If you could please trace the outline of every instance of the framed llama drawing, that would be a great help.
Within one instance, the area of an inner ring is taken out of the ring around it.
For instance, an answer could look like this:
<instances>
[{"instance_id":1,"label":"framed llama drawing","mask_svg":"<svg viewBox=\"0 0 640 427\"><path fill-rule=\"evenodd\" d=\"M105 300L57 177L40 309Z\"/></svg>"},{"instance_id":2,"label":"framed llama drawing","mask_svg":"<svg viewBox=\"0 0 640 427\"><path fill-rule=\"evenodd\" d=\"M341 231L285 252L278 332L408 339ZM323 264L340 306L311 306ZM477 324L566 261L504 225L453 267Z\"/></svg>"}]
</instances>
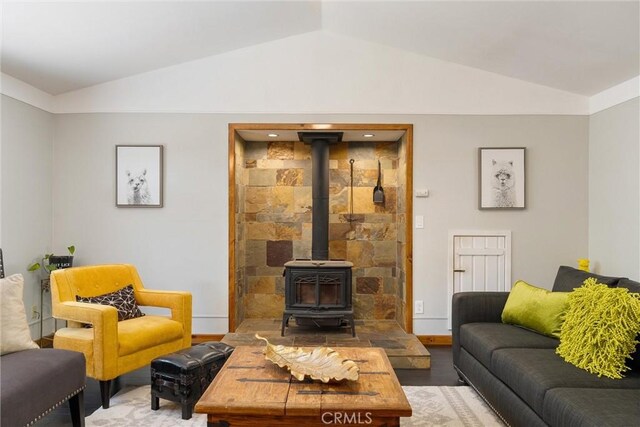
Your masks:
<instances>
[{"instance_id":1,"label":"framed llama drawing","mask_svg":"<svg viewBox=\"0 0 640 427\"><path fill-rule=\"evenodd\" d=\"M525 154L526 148L522 147L489 147L487 148L479 148L479 209L524 209L526 205L526 194Z\"/></svg>"},{"instance_id":2,"label":"framed llama drawing","mask_svg":"<svg viewBox=\"0 0 640 427\"><path fill-rule=\"evenodd\" d=\"M116 207L163 207L163 145L116 145Z\"/></svg>"}]
</instances>

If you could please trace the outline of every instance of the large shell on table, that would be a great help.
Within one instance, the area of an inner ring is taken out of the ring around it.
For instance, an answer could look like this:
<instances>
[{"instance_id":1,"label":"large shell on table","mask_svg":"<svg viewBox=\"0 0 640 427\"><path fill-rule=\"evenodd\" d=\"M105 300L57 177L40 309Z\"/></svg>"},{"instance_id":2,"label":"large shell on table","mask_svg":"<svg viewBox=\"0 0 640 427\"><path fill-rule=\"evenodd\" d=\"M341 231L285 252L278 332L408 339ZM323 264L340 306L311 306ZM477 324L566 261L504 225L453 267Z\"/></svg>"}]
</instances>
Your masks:
<instances>
[{"instance_id":1,"label":"large shell on table","mask_svg":"<svg viewBox=\"0 0 640 427\"><path fill-rule=\"evenodd\" d=\"M309 376L313 379L326 383L331 380L340 381L345 379L355 381L359 379L359 368L354 361L342 358L335 350L327 347L316 347L311 352L307 352L299 348L270 344L267 339L255 334L256 338L266 341L265 358L271 361L281 367L286 367L297 380L302 381L305 376Z\"/></svg>"}]
</instances>

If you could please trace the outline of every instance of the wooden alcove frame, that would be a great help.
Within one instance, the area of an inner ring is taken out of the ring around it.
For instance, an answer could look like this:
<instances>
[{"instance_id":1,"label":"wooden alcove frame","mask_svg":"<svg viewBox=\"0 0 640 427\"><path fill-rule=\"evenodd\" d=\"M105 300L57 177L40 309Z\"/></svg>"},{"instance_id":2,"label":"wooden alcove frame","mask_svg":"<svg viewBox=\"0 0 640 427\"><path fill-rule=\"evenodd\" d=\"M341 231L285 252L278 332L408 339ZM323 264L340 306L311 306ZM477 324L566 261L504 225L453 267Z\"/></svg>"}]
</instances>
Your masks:
<instances>
[{"instance_id":1,"label":"wooden alcove frame","mask_svg":"<svg viewBox=\"0 0 640 427\"><path fill-rule=\"evenodd\" d=\"M229 123L228 130L228 150L229 194L228 217L229 232L228 237L228 306L229 332L235 332L237 325L235 315L236 310L235 267L235 235L236 231L235 198L235 144L242 139L238 132L243 130L264 131L361 131L365 132L386 131L404 131L403 137L406 144L406 170L405 183L398 183L405 186L406 225L405 229L406 249L406 306L403 327L407 333L413 333L413 124L379 124L365 123L355 124L335 123L331 124L301 123Z\"/></svg>"}]
</instances>

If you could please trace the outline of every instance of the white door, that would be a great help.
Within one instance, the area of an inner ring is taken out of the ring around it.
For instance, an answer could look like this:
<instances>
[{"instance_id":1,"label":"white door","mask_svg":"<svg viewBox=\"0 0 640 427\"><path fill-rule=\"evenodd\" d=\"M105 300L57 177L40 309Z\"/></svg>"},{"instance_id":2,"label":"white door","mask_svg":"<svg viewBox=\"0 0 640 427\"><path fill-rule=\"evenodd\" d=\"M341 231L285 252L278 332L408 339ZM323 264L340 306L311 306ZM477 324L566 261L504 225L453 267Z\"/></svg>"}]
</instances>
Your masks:
<instances>
[{"instance_id":1,"label":"white door","mask_svg":"<svg viewBox=\"0 0 640 427\"><path fill-rule=\"evenodd\" d=\"M509 291L511 287L511 231L500 230L502 231L449 231L449 266L448 279L449 301L449 328L451 324L450 308L452 295L457 292L470 291Z\"/></svg>"}]
</instances>

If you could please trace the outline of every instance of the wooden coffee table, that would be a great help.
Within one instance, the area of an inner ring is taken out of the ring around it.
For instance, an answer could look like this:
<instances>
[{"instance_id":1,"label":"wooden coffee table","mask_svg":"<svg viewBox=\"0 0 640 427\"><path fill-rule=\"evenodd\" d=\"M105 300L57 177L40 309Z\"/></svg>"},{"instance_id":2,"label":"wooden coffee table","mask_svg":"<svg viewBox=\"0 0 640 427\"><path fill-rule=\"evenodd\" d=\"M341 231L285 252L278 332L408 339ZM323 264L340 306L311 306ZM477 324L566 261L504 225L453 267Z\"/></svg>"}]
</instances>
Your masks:
<instances>
[{"instance_id":1,"label":"wooden coffee table","mask_svg":"<svg viewBox=\"0 0 640 427\"><path fill-rule=\"evenodd\" d=\"M399 426L399 417L411 417L412 410L383 349L377 348L336 347L341 356L356 361L360 368L360 380L325 384L318 381L307 380L300 382L291 376L285 368L281 368L264 358L261 347L239 345L195 406L195 413L208 413L208 426L326 426L330 425L349 426Z\"/></svg>"}]
</instances>

